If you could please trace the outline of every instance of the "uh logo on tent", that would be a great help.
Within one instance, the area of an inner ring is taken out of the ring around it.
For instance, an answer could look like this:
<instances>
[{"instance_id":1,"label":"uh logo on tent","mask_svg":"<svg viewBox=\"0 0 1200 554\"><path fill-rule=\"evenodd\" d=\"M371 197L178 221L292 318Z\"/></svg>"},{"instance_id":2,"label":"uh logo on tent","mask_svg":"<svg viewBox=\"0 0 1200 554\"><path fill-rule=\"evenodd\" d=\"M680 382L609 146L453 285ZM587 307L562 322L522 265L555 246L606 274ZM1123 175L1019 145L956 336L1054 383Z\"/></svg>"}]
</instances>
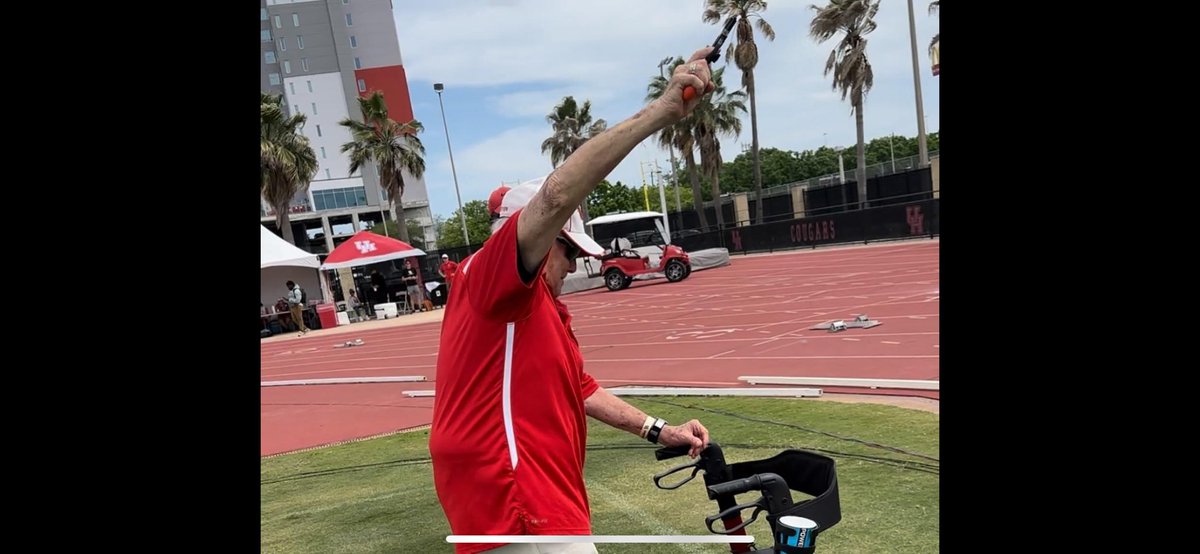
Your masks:
<instances>
[{"instance_id":1,"label":"uh logo on tent","mask_svg":"<svg viewBox=\"0 0 1200 554\"><path fill-rule=\"evenodd\" d=\"M361 240L359 241L355 241L355 245L361 254L365 254L376 250L377 247L374 241L368 240Z\"/></svg>"}]
</instances>

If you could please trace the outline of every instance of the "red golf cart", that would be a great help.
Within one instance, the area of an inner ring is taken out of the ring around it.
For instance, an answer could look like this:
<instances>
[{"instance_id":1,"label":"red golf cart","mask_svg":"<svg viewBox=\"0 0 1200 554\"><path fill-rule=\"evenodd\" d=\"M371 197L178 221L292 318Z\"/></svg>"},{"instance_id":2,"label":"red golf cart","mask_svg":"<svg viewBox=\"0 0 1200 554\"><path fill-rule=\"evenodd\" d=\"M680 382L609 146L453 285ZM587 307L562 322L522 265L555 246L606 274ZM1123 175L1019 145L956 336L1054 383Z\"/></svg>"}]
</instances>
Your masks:
<instances>
[{"instance_id":1,"label":"red golf cart","mask_svg":"<svg viewBox=\"0 0 1200 554\"><path fill-rule=\"evenodd\" d=\"M595 270L590 259L584 261L590 278L603 276L607 288L612 292L627 288L635 278L648 279L662 276L671 282L678 282L689 276L692 270L688 254L681 248L671 244L662 224L663 214L655 212L635 212L605 215L591 220L586 224L593 226L623 222L653 220L655 229L642 229L622 235L617 234L596 236L597 242L607 246L606 253L600 258L600 268ZM630 228L626 225L614 228Z\"/></svg>"}]
</instances>

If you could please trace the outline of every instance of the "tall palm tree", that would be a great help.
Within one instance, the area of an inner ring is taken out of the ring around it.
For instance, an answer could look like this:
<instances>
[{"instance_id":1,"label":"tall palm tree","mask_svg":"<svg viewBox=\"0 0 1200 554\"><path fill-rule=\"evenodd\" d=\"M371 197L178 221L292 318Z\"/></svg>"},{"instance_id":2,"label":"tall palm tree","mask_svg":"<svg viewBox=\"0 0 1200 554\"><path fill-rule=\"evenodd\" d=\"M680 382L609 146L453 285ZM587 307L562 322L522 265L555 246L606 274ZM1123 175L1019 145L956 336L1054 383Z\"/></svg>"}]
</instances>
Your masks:
<instances>
[{"instance_id":1,"label":"tall palm tree","mask_svg":"<svg viewBox=\"0 0 1200 554\"><path fill-rule=\"evenodd\" d=\"M930 14L934 14L939 12L940 6L940 0L935 0L930 2L928 9ZM934 48L934 46L938 44L940 36L940 31L935 34L930 43L929 48L929 53L932 55Z\"/></svg>"},{"instance_id":2,"label":"tall palm tree","mask_svg":"<svg viewBox=\"0 0 1200 554\"><path fill-rule=\"evenodd\" d=\"M719 24L723 16L738 17L736 40L731 42L727 49L726 60L732 59L742 72L742 84L749 96L752 133L752 162L757 206L756 223L761 224L763 220L761 163L759 157L759 149L754 71L758 61L758 53L750 18L756 17L759 30L765 38L772 41L776 38L772 26L758 13L767 9L767 3L763 0L706 0L706 9L702 17L705 22Z\"/></svg>"},{"instance_id":3,"label":"tall palm tree","mask_svg":"<svg viewBox=\"0 0 1200 554\"><path fill-rule=\"evenodd\" d=\"M382 92L374 91L370 97L359 97L358 101L363 117L362 122L347 118L338 123L350 129L352 141L342 145L341 152L350 154L351 164L349 170L351 175L368 162L376 162L381 184L392 203L400 240L410 242L402 201L405 188L404 172L409 173L413 178L420 179L425 172L425 150L417 134L424 130L422 124L417 119L402 124L391 119Z\"/></svg>"},{"instance_id":4,"label":"tall palm tree","mask_svg":"<svg viewBox=\"0 0 1200 554\"><path fill-rule=\"evenodd\" d=\"M566 96L547 116L547 122L552 126L552 135L543 141L541 148L543 154L550 153L552 167L556 168L587 141L605 131L608 125L604 119L592 120L590 100L586 100L580 108L573 96ZM589 220L586 199L581 205L582 217L585 222Z\"/></svg>"},{"instance_id":5,"label":"tall palm tree","mask_svg":"<svg viewBox=\"0 0 1200 554\"><path fill-rule=\"evenodd\" d=\"M707 230L709 227L704 206L704 202L694 153L696 146L693 130L695 120L690 114L674 124L661 129L657 135L659 144L664 147L673 147L679 150L688 175L692 191L693 205L698 215L701 228ZM668 84L668 79L660 74L651 78L645 101L650 102L662 96ZM685 62L682 57L677 57L669 63L666 75L672 75L677 67Z\"/></svg>"},{"instance_id":6,"label":"tall palm tree","mask_svg":"<svg viewBox=\"0 0 1200 554\"><path fill-rule=\"evenodd\" d=\"M297 195L306 191L318 167L314 152L302 130L306 120L304 114L296 114L289 117L285 116L282 106L282 97L260 93L260 194L274 208L277 224L285 241L295 244L289 218L288 208L291 200Z\"/></svg>"},{"instance_id":7,"label":"tall palm tree","mask_svg":"<svg viewBox=\"0 0 1200 554\"><path fill-rule=\"evenodd\" d=\"M672 145L682 152L692 185L693 199L702 227L708 227L694 154L698 147L701 157L701 169L710 182L718 228L724 227L724 221L720 200L719 173L722 163L719 138L721 134L737 136L743 127L738 115L746 112L744 100L747 94L739 90L728 94L723 82L724 67L712 73L713 92L703 97L703 101L686 117L675 124L661 130L658 134L660 146ZM653 77L648 87L647 102L662 96L669 82L660 75ZM682 57L674 59L670 67L671 71L684 62Z\"/></svg>"},{"instance_id":8,"label":"tall palm tree","mask_svg":"<svg viewBox=\"0 0 1200 554\"><path fill-rule=\"evenodd\" d=\"M724 228L723 213L720 200L719 173L723 162L721 157L719 135L723 134L737 137L741 133L742 125L739 115L746 112L744 101L746 93L739 90L727 93L722 81L724 67L713 72L712 77L714 91L708 97L708 101L701 103L693 112L694 122L693 133L701 155L702 170L710 181L716 208L715 212L718 228ZM760 202L758 211L761 220L762 206Z\"/></svg>"},{"instance_id":9,"label":"tall palm tree","mask_svg":"<svg viewBox=\"0 0 1200 554\"><path fill-rule=\"evenodd\" d=\"M825 7L810 6L816 12L810 24L810 36L821 44L840 32L844 35L831 52L823 74L828 75L833 72L832 82L833 90L840 91L844 101L849 94L856 121L857 139L857 166L856 171L860 207L867 207L867 187L863 117L863 101L873 84L873 72L866 54L867 41L865 36L877 28L873 19L879 9L879 0L831 0Z\"/></svg>"}]
</instances>

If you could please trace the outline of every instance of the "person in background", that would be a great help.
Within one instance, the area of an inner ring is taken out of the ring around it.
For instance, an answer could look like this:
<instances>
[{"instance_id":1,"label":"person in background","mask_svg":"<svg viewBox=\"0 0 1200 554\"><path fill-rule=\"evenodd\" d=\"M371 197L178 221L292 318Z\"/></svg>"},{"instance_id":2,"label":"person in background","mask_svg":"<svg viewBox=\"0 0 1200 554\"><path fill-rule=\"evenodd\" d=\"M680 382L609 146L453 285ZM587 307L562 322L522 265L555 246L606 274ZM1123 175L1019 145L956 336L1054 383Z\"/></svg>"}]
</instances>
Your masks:
<instances>
[{"instance_id":1,"label":"person in background","mask_svg":"<svg viewBox=\"0 0 1200 554\"><path fill-rule=\"evenodd\" d=\"M293 281L290 280L285 283L289 291L287 298L288 308L294 323L298 326L301 336L309 331L304 321L303 316L304 304L306 299L303 290Z\"/></svg>"},{"instance_id":2,"label":"person in background","mask_svg":"<svg viewBox=\"0 0 1200 554\"><path fill-rule=\"evenodd\" d=\"M445 280L447 287L447 295L449 292L450 287L451 289L453 279L457 270L458 264L451 260L447 254L442 254L441 256L442 262L439 268L439 275Z\"/></svg>"}]
</instances>

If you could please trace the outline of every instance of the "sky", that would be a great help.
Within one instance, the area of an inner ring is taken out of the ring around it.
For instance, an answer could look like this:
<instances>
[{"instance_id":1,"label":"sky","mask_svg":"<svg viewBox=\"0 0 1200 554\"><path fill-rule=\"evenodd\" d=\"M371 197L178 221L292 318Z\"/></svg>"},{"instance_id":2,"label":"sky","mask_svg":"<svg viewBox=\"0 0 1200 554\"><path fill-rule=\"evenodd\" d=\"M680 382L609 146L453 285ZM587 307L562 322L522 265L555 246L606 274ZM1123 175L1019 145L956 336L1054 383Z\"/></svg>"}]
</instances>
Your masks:
<instances>
[{"instance_id":1,"label":"sky","mask_svg":"<svg viewBox=\"0 0 1200 554\"><path fill-rule=\"evenodd\" d=\"M426 182L433 213L448 216L458 207L441 112L433 83L444 83L445 115L462 202L485 199L496 186L540 177L553 170L548 155L541 154L540 143L552 133L545 117L565 95L592 102L592 114L613 126L642 109L648 81L659 72L658 63L667 56L687 56L714 41L720 25L703 23L704 0L458 0L443 2L394 0L394 16L415 116L426 127L420 138L426 147ZM808 36L812 2L772 0L763 15L776 32L776 40L768 43L755 29L759 52L756 80L760 148L772 147L797 151L856 144L855 122L848 99L844 102L823 73L825 62L840 35L821 45ZM907 3L891 0L882 2L876 17L878 28L867 36L867 52L874 71L874 84L864 104L864 129L866 140L890 134L916 136L917 121ZM928 0L914 0L920 78L927 134L939 130L939 79L931 74L928 43L939 30L938 16L928 14ZM642 184L641 162L657 162L665 172L670 156L651 139L640 144L607 178L630 185ZM752 142L748 100L740 137L721 137L723 159L730 162ZM740 87L740 71L730 62L724 79L729 89ZM728 62L723 47L718 68Z\"/></svg>"}]
</instances>

